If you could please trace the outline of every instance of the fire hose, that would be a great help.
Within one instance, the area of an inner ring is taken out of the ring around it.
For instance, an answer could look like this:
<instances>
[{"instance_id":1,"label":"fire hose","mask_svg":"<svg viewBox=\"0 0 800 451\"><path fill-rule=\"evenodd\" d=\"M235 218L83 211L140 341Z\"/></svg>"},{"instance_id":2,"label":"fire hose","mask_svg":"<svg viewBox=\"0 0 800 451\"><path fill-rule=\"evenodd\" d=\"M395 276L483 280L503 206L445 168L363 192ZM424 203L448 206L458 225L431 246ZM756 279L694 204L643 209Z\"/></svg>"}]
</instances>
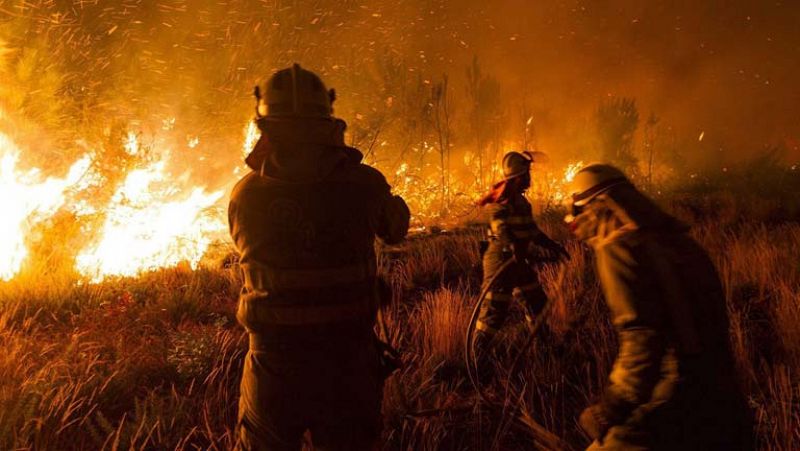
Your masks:
<instances>
[{"instance_id":1,"label":"fire hose","mask_svg":"<svg viewBox=\"0 0 800 451\"><path fill-rule=\"evenodd\" d=\"M473 350L473 338L479 312L488 293L501 274L509 268L514 261L513 256L503 263L487 281L482 288L474 307L467 329L466 344L464 354L468 378L478 394L479 399L485 403L489 404L482 390L475 374ZM531 430L547 449L563 449L567 448L562 439L534 420L528 412L523 411L517 416L520 423ZM378 326L382 344L387 345L383 350L385 359L391 362L386 377L401 366L399 352L391 346L391 337L388 332L384 318L379 309L378 316ZM420 418L435 416L449 412L473 410L473 406L462 405L443 408L434 408L405 413L405 417ZM552 303L548 301L529 330L528 336L522 349L526 349L530 345L544 321ZM510 373L514 372L522 357L522 352L519 352L511 367ZM560 262L560 258L540 260L536 263ZM506 385L506 393L509 389L510 379ZM506 406L502 406L505 413Z\"/></svg>"},{"instance_id":2,"label":"fire hose","mask_svg":"<svg viewBox=\"0 0 800 451\"><path fill-rule=\"evenodd\" d=\"M475 359L473 353L473 346L474 334L480 310L487 295L496 281L514 262L513 256L504 262L487 281L483 286L473 309L467 329L465 340L465 362L468 378L475 389L481 401L487 401L480 387L479 381L475 372L477 371Z\"/></svg>"},{"instance_id":3,"label":"fire hose","mask_svg":"<svg viewBox=\"0 0 800 451\"><path fill-rule=\"evenodd\" d=\"M464 357L468 378L475 389L480 401L488 403L477 376L477 365L473 351L474 338L477 321L482 306L489 292L497 280L515 261L513 256L503 263L485 283L475 303L466 332ZM529 330L525 343L510 366L509 375L513 374L521 359L523 353L531 344L546 318L552 304L549 299ZM539 435L545 437L552 447L559 449L565 447L562 440L533 419L528 413L524 412L520 415L522 421ZM560 259L541 260L536 263L556 262ZM510 377L506 384L505 390L507 394L510 389ZM503 409L505 413L505 404Z\"/></svg>"}]
</instances>

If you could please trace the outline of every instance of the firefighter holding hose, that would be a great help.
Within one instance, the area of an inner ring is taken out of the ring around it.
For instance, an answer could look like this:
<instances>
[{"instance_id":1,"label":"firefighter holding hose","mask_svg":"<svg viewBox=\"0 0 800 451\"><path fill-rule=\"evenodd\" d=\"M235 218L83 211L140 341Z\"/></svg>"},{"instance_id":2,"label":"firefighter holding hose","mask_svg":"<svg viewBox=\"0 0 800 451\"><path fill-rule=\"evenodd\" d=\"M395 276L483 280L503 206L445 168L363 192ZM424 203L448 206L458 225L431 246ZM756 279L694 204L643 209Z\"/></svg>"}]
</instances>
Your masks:
<instances>
[{"instance_id":1,"label":"firefighter holding hose","mask_svg":"<svg viewBox=\"0 0 800 451\"><path fill-rule=\"evenodd\" d=\"M531 206L524 194L531 184L530 172L533 156L528 152L508 152L502 160L504 179L495 185L478 203L488 208L490 221L488 246L483 256L483 268L484 284L489 284L478 315L473 343L473 354L479 369L485 370L485 359L492 339L502 327L508 315L511 302L516 298L524 304L526 321L532 323L545 306L547 297L532 266L535 262L532 246L540 246L548 253L560 257L569 257L564 248L541 231L534 220Z\"/></svg>"}]
</instances>

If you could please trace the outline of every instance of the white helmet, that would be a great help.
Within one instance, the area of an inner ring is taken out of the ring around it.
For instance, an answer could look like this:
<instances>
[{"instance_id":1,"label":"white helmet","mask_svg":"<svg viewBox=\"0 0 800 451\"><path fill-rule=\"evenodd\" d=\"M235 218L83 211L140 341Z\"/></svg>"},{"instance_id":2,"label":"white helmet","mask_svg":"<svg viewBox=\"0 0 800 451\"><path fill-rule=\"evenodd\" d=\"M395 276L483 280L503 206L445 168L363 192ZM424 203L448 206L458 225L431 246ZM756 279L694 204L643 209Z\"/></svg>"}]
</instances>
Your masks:
<instances>
[{"instance_id":1,"label":"white helmet","mask_svg":"<svg viewBox=\"0 0 800 451\"><path fill-rule=\"evenodd\" d=\"M581 207L587 204L598 195L603 193L615 186L630 182L623 172L615 167L607 164L595 163L587 166L579 170L568 187L568 193L571 197L571 201L574 206Z\"/></svg>"}]
</instances>

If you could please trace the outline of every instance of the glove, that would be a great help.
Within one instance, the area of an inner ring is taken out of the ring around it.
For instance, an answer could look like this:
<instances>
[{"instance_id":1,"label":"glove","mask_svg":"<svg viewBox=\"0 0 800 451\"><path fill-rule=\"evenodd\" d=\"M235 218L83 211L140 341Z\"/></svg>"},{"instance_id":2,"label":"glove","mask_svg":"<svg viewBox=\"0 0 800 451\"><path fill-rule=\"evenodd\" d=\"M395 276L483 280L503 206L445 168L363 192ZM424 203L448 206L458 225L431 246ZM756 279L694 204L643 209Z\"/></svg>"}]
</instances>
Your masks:
<instances>
[{"instance_id":1,"label":"glove","mask_svg":"<svg viewBox=\"0 0 800 451\"><path fill-rule=\"evenodd\" d=\"M598 405L593 405L585 409L584 409L579 418L579 424L590 437L602 444L603 440L611 426L603 413L602 408Z\"/></svg>"}]
</instances>

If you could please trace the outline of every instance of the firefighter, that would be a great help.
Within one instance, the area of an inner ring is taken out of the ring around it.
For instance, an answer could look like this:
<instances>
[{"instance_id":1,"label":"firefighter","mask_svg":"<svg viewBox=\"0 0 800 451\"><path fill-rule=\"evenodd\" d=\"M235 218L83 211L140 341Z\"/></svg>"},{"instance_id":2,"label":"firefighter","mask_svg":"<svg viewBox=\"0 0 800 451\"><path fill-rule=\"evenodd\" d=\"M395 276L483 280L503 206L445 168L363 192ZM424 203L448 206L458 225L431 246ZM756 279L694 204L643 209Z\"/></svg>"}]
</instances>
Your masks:
<instances>
[{"instance_id":1,"label":"firefighter","mask_svg":"<svg viewBox=\"0 0 800 451\"><path fill-rule=\"evenodd\" d=\"M484 362L490 342L503 325L508 315L510 303L516 298L525 308L526 322L532 323L536 315L541 312L547 301L546 295L532 266L535 262L531 246L542 246L548 253L560 256L568 256L563 247L551 239L540 230L534 220L531 206L524 194L531 184L530 170L533 159L530 153L508 152L502 160L504 180L494 185L489 193L479 201L479 205L488 207L490 220L488 247L483 256L483 266L484 284L494 280L483 301L476 324L473 344L474 354L480 369L485 370ZM498 270L511 258L514 262L498 275Z\"/></svg>"},{"instance_id":2,"label":"firefighter","mask_svg":"<svg viewBox=\"0 0 800 451\"><path fill-rule=\"evenodd\" d=\"M307 430L316 449L345 450L372 450L383 426L380 414L383 381L378 344L373 332L377 307L375 237L392 244L401 241L408 231L409 211L403 199L393 195L382 173L362 163L362 153L344 144L345 122L332 116L333 90L328 90L317 75L296 65L279 71L255 89L257 125L263 134L245 161L252 170L239 181L232 192L229 209L230 232L239 254L244 281L236 317L249 334L249 351L246 355L241 383L237 445L238 450L300 450Z\"/></svg>"},{"instance_id":3,"label":"firefighter","mask_svg":"<svg viewBox=\"0 0 800 451\"><path fill-rule=\"evenodd\" d=\"M618 337L619 349L605 389L598 403L586 408L578 422L594 440L589 450L737 450L752 449L750 420L744 398L736 381L734 360L730 348L726 304L720 279L708 255L687 233L687 227L663 211L634 187L621 171L609 165L593 163L578 172L572 183L571 212L566 219L575 235L593 248L596 256L596 271Z\"/></svg>"}]
</instances>

